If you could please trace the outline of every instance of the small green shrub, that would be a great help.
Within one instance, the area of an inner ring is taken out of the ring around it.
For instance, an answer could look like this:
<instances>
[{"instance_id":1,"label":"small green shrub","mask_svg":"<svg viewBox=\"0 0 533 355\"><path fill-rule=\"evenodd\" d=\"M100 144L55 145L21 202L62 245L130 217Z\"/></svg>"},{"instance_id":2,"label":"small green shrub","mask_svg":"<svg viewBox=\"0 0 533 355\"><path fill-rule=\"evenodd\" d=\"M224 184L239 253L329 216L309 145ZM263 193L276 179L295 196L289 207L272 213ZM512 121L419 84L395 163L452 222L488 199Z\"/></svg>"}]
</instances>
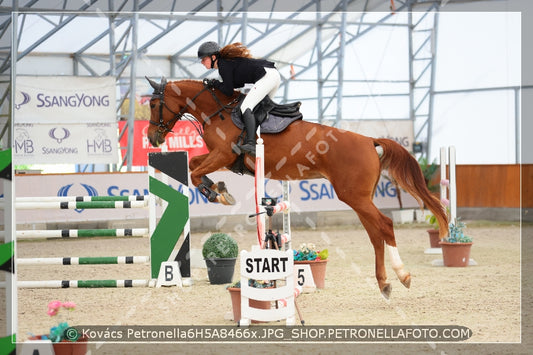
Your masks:
<instances>
[{"instance_id":1,"label":"small green shrub","mask_svg":"<svg viewBox=\"0 0 533 355\"><path fill-rule=\"evenodd\" d=\"M238 244L232 237L227 234L223 233L215 233L210 236L203 245L202 252L204 259L223 258L236 258L238 255Z\"/></svg>"}]
</instances>

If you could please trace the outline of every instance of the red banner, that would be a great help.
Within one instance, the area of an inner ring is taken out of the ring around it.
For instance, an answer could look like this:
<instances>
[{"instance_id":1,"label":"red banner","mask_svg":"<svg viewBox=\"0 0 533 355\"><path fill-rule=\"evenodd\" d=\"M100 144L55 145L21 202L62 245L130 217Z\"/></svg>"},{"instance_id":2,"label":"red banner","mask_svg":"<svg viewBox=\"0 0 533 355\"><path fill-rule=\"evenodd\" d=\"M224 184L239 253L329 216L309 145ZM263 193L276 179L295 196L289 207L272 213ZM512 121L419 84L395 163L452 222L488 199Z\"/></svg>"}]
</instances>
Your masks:
<instances>
[{"instance_id":1,"label":"red banner","mask_svg":"<svg viewBox=\"0 0 533 355\"><path fill-rule=\"evenodd\" d=\"M208 150L202 138L190 122L177 121L172 131L166 137L167 151L188 151L189 160L194 156L208 153ZM135 120L134 125L133 166L148 166L147 159L149 152L161 152L161 148L154 148L150 143L146 134L149 126L149 121L145 120ZM127 131L120 141L120 147L127 147L128 142ZM122 130L127 121L119 121L119 129ZM121 149L121 155L123 159L126 149Z\"/></svg>"}]
</instances>

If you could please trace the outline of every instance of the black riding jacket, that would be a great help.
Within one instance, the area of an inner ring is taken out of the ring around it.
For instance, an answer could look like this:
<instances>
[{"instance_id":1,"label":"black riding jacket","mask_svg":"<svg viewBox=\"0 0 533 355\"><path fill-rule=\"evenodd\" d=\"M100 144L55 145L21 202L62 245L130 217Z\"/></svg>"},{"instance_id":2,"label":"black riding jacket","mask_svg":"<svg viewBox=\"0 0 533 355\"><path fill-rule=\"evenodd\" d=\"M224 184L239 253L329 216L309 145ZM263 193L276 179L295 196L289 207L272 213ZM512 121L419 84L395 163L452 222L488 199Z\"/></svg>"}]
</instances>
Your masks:
<instances>
[{"instance_id":1,"label":"black riding jacket","mask_svg":"<svg viewBox=\"0 0 533 355\"><path fill-rule=\"evenodd\" d=\"M228 59L218 58L218 71L223 81L216 82L215 87L228 96L232 96L234 89L243 87L245 84L254 83L263 77L266 73L264 67L275 68L274 63L263 59L247 58L242 58L241 57Z\"/></svg>"}]
</instances>

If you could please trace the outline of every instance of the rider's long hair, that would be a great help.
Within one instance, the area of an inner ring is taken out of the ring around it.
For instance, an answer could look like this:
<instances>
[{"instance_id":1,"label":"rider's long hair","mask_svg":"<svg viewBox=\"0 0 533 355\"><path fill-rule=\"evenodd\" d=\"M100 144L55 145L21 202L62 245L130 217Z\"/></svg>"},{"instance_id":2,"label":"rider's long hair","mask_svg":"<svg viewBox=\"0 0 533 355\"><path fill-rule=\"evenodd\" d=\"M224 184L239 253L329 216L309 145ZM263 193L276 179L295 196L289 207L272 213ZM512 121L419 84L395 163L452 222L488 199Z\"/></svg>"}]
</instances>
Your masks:
<instances>
[{"instance_id":1,"label":"rider's long hair","mask_svg":"<svg viewBox=\"0 0 533 355\"><path fill-rule=\"evenodd\" d=\"M237 57L244 58L252 58L250 51L246 46L239 42L238 42L227 45L220 49L220 57L227 59L232 58L239 58Z\"/></svg>"}]
</instances>

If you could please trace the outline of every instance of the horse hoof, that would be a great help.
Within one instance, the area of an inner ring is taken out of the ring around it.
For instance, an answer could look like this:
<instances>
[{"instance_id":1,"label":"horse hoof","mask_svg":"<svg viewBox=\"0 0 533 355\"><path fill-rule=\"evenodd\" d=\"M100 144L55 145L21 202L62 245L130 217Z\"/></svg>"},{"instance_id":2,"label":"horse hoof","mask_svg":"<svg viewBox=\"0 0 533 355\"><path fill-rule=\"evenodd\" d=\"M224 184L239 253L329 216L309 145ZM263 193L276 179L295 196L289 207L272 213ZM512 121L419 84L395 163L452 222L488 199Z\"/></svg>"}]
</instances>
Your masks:
<instances>
[{"instance_id":1,"label":"horse hoof","mask_svg":"<svg viewBox=\"0 0 533 355\"><path fill-rule=\"evenodd\" d=\"M233 196L230 194L226 192L226 193L219 194L217 197L217 201L222 204L225 205L235 205L236 202Z\"/></svg>"},{"instance_id":2,"label":"horse hoof","mask_svg":"<svg viewBox=\"0 0 533 355\"><path fill-rule=\"evenodd\" d=\"M403 285L407 288L410 288L411 281L411 277L409 273L404 279L405 280L401 281Z\"/></svg>"},{"instance_id":3,"label":"horse hoof","mask_svg":"<svg viewBox=\"0 0 533 355\"><path fill-rule=\"evenodd\" d=\"M221 194L223 196L226 201L228 205L234 205L236 204L236 200L235 199L230 193L226 192L225 192Z\"/></svg>"},{"instance_id":4,"label":"horse hoof","mask_svg":"<svg viewBox=\"0 0 533 355\"><path fill-rule=\"evenodd\" d=\"M391 284L386 284L381 291L382 296L387 300L389 299L392 289L392 288Z\"/></svg>"},{"instance_id":5,"label":"horse hoof","mask_svg":"<svg viewBox=\"0 0 533 355\"><path fill-rule=\"evenodd\" d=\"M217 183L216 187L216 191L219 193L227 193L227 189L225 183L226 182L221 181Z\"/></svg>"}]
</instances>

